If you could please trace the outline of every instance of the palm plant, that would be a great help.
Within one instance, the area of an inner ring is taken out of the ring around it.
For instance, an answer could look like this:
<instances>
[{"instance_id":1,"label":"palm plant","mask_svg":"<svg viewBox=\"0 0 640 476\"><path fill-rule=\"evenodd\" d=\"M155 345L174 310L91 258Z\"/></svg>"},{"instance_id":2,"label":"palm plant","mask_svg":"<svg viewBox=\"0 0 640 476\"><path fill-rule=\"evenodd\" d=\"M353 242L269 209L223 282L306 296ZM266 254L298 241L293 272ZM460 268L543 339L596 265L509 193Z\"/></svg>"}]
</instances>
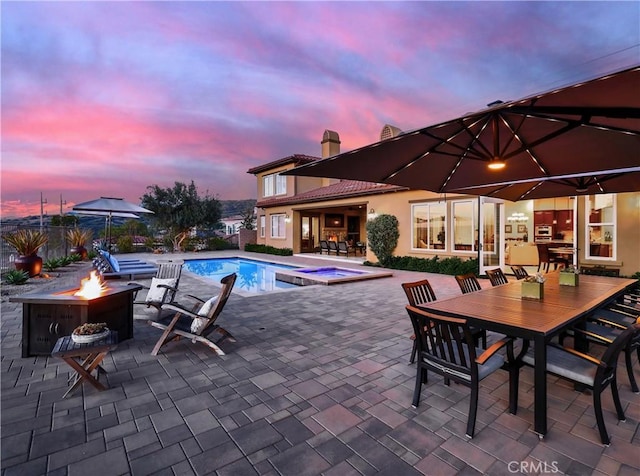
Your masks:
<instances>
[{"instance_id":1,"label":"palm plant","mask_svg":"<svg viewBox=\"0 0 640 476\"><path fill-rule=\"evenodd\" d=\"M37 230L21 229L14 232L4 234L2 237L4 240L15 248L20 256L28 256L35 255L39 249L41 247L47 243L48 239L48 235Z\"/></svg>"},{"instance_id":2,"label":"palm plant","mask_svg":"<svg viewBox=\"0 0 640 476\"><path fill-rule=\"evenodd\" d=\"M91 238L92 234L91 230L87 229L73 228L67 231L67 240L69 244L73 247L84 247Z\"/></svg>"}]
</instances>

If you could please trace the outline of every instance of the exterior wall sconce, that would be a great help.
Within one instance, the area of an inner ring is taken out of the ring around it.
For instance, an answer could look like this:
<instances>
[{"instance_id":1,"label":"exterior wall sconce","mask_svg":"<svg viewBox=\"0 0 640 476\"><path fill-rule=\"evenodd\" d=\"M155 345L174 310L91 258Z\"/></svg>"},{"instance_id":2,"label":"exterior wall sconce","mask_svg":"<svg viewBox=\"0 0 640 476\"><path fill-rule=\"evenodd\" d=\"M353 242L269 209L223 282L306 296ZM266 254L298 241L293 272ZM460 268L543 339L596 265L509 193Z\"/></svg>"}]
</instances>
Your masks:
<instances>
[{"instance_id":1,"label":"exterior wall sconce","mask_svg":"<svg viewBox=\"0 0 640 476\"><path fill-rule=\"evenodd\" d=\"M291 219L289 215L290 214L285 214L285 222L288 223L292 220Z\"/></svg>"},{"instance_id":2,"label":"exterior wall sconce","mask_svg":"<svg viewBox=\"0 0 640 476\"><path fill-rule=\"evenodd\" d=\"M368 219L373 219L377 217L377 214L373 208L371 208L368 213Z\"/></svg>"}]
</instances>

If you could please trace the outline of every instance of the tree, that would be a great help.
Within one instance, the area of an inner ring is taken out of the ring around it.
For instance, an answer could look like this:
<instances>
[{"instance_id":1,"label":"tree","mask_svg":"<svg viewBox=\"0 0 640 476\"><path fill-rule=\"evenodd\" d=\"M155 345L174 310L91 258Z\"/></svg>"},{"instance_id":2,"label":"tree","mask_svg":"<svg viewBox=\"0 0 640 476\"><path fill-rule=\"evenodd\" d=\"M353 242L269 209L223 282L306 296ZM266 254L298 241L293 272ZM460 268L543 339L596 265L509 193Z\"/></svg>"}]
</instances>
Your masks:
<instances>
[{"instance_id":1,"label":"tree","mask_svg":"<svg viewBox=\"0 0 640 476\"><path fill-rule=\"evenodd\" d=\"M180 182L176 182L173 188L162 188L157 185L147 186L148 192L141 199L142 206L154 212L150 218L159 228L167 230L170 235L175 251L181 251L183 241L187 238L194 227L205 228L215 227L221 216L221 209L219 201L207 193L202 197L200 197L196 186L192 180L189 186Z\"/></svg>"},{"instance_id":2,"label":"tree","mask_svg":"<svg viewBox=\"0 0 640 476\"><path fill-rule=\"evenodd\" d=\"M51 217L51 223L50 221L51 226L77 226L79 222L79 217L74 215L55 215Z\"/></svg>"},{"instance_id":3,"label":"tree","mask_svg":"<svg viewBox=\"0 0 640 476\"><path fill-rule=\"evenodd\" d=\"M383 266L385 267L392 256L393 252L397 245L399 237L399 222L395 216L386 214L382 214L368 221L366 226L368 245Z\"/></svg>"},{"instance_id":4,"label":"tree","mask_svg":"<svg viewBox=\"0 0 640 476\"><path fill-rule=\"evenodd\" d=\"M245 209L242 213L242 217L241 228L248 230L254 230L256 225L255 221L256 219L253 207Z\"/></svg>"}]
</instances>

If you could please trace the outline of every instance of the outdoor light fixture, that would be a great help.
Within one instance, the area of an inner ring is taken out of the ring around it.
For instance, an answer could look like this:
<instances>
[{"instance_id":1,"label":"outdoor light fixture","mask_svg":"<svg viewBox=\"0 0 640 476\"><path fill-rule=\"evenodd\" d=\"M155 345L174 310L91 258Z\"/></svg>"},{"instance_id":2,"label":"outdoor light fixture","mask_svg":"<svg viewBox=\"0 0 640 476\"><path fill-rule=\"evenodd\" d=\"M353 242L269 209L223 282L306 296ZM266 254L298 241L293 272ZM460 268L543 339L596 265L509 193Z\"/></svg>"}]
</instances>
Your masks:
<instances>
[{"instance_id":1,"label":"outdoor light fixture","mask_svg":"<svg viewBox=\"0 0 640 476\"><path fill-rule=\"evenodd\" d=\"M288 223L290 222L290 216L287 214L285 214L285 222Z\"/></svg>"},{"instance_id":2,"label":"outdoor light fixture","mask_svg":"<svg viewBox=\"0 0 640 476\"><path fill-rule=\"evenodd\" d=\"M368 214L368 218L371 219L375 218L377 215L374 209L372 208L370 208Z\"/></svg>"},{"instance_id":3,"label":"outdoor light fixture","mask_svg":"<svg viewBox=\"0 0 640 476\"><path fill-rule=\"evenodd\" d=\"M506 164L505 161L497 157L491 159L488 164L488 168L492 170L499 170L504 168Z\"/></svg>"}]
</instances>

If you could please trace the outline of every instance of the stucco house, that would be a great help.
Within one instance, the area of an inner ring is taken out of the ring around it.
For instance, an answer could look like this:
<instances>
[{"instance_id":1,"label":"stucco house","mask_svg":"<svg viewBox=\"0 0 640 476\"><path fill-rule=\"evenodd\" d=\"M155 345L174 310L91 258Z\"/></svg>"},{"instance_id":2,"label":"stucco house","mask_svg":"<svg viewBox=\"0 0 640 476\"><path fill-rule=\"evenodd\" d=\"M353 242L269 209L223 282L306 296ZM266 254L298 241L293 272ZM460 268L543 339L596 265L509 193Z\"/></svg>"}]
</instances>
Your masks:
<instances>
[{"instance_id":1,"label":"stucco house","mask_svg":"<svg viewBox=\"0 0 640 476\"><path fill-rule=\"evenodd\" d=\"M431 192L390 185L348 180L282 175L285 170L340 153L340 139L336 131L324 130L321 142L321 157L295 154L247 170L257 178L257 242L280 248L291 248L296 253L318 253L320 240L366 242L366 221L379 214L393 214L400 223L400 239L394 254L399 256L480 258L481 275L485 269L499 266L508 272L510 265L538 266L538 242L564 254L571 262L583 267L605 266L623 275L631 275L640 269L640 193L607 194L512 202L467 195L448 194L444 196ZM385 140L398 134L400 129L386 124L382 129L379 140ZM377 261L376 256L367 250L366 260Z\"/></svg>"}]
</instances>

